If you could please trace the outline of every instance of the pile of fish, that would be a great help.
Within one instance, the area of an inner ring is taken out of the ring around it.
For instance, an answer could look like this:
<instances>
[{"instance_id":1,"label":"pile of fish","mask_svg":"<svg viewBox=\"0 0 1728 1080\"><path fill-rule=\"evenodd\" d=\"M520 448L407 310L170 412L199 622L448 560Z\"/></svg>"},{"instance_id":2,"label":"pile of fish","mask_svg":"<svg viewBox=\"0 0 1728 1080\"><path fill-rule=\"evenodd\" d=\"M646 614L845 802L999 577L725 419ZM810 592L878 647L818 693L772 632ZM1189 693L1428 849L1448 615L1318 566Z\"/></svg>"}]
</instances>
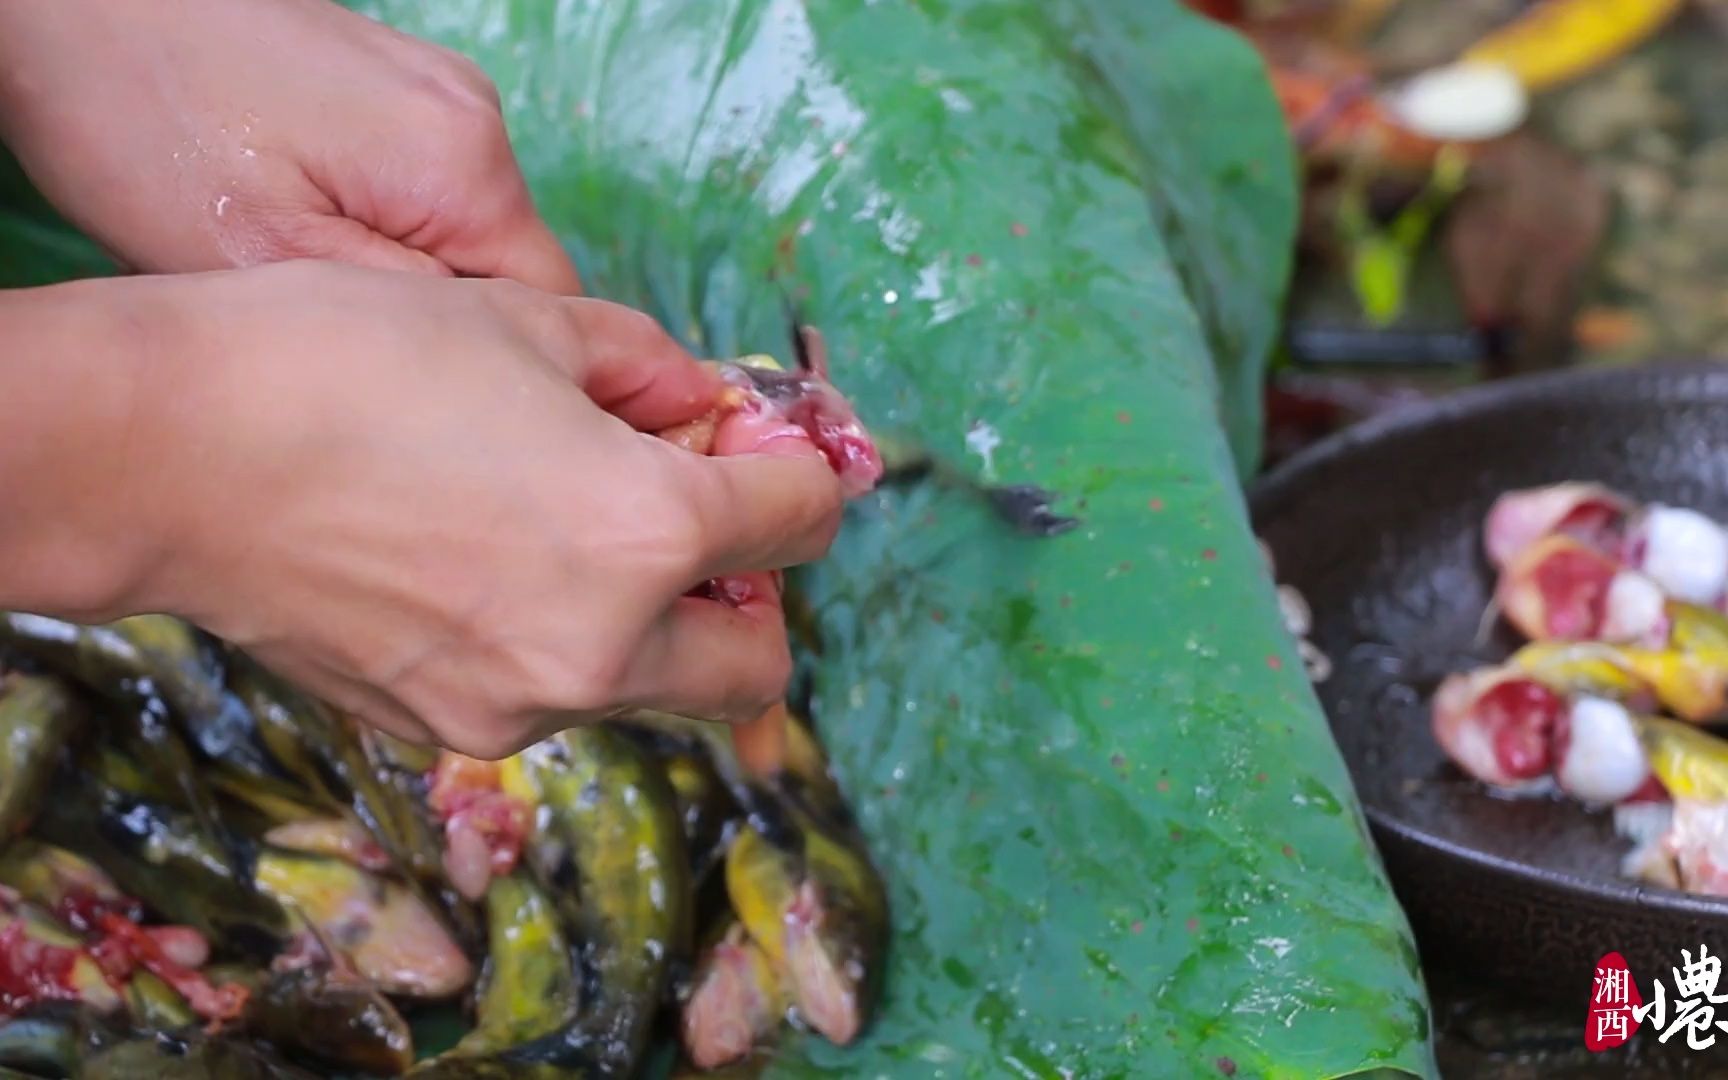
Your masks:
<instances>
[{"instance_id":1,"label":"pile of fish","mask_svg":"<svg viewBox=\"0 0 1728 1080\"><path fill-rule=\"evenodd\" d=\"M756 725L775 729L771 759L742 761L728 728L645 711L566 731L496 763L404 743L348 720L202 630L163 614L86 627L30 614L0 613L0 1077L276 1077L394 1075L439 1078L627 1077L674 1043L687 1070L761 1063L788 1023L840 1044L856 1039L872 1012L888 934L887 894L806 717L782 704ZM872 443L819 370L791 373L728 365L725 412L679 440L706 454L730 438L735 453L795 428L820 447L852 495L869 489L881 471ZM424 1016L462 1035L449 1046L416 1047L410 1022ZM737 583L711 583L710 595L731 596Z\"/></svg>"},{"instance_id":2,"label":"pile of fish","mask_svg":"<svg viewBox=\"0 0 1728 1080\"><path fill-rule=\"evenodd\" d=\"M1574 482L1506 493L1494 504L1485 525L1485 549L1498 574L1494 601L1502 617L1529 642L1499 665L1453 675L1443 682L1433 699L1433 731L1451 760L1473 777L1505 794L1561 794L1593 807L1613 807L1616 825L1635 845L1622 864L1626 875L1691 892L1728 896L1728 741L1708 729L1728 722L1728 528L1689 508L1642 504L1598 484Z\"/></svg>"}]
</instances>

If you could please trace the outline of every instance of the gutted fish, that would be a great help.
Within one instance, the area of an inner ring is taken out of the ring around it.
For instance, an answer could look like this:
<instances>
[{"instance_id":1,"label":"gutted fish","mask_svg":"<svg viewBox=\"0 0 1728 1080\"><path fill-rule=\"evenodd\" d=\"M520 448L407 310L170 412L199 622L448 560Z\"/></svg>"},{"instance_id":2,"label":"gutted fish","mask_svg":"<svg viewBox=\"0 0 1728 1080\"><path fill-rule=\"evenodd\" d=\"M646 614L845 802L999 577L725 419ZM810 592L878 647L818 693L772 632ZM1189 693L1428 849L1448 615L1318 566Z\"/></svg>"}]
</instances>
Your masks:
<instances>
[{"instance_id":1,"label":"gutted fish","mask_svg":"<svg viewBox=\"0 0 1728 1080\"><path fill-rule=\"evenodd\" d=\"M1648 782L1652 772L1639 738L1634 714L1621 702L1586 694L1565 694L1528 673L1510 667L1486 669L1448 677L1435 696L1432 715L1434 736L1450 759L1473 778L1508 792L1539 791L1554 787L1589 804L1611 804L1633 795Z\"/></svg>"}]
</instances>

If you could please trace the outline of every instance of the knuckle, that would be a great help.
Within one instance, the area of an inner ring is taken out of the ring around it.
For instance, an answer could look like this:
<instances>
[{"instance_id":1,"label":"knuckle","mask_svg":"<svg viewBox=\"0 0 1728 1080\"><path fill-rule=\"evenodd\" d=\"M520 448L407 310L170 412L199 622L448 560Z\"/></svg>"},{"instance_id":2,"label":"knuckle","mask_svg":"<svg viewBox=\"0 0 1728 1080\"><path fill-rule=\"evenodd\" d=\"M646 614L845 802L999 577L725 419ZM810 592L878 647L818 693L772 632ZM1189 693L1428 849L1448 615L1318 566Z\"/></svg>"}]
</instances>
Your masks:
<instances>
[{"instance_id":1,"label":"knuckle","mask_svg":"<svg viewBox=\"0 0 1728 1080\"><path fill-rule=\"evenodd\" d=\"M446 116L446 137L469 156L470 160L483 166L494 164L500 157L509 153L509 144L501 113L487 101L469 96L458 98Z\"/></svg>"},{"instance_id":2,"label":"knuckle","mask_svg":"<svg viewBox=\"0 0 1728 1080\"><path fill-rule=\"evenodd\" d=\"M595 713L611 708L617 701L627 665L621 654L604 653L574 664L558 685L557 706L561 711L580 713Z\"/></svg>"},{"instance_id":3,"label":"knuckle","mask_svg":"<svg viewBox=\"0 0 1728 1080\"><path fill-rule=\"evenodd\" d=\"M495 86L480 68L464 57L452 53L450 59L426 83L427 134L443 149L475 168L488 168L510 149L499 96Z\"/></svg>"},{"instance_id":4,"label":"knuckle","mask_svg":"<svg viewBox=\"0 0 1728 1080\"><path fill-rule=\"evenodd\" d=\"M543 714L549 711L585 713L597 712L611 707L615 702L628 670L630 655L623 645L609 642L571 650L568 654L522 659L521 663L526 701L523 711Z\"/></svg>"},{"instance_id":5,"label":"knuckle","mask_svg":"<svg viewBox=\"0 0 1728 1080\"><path fill-rule=\"evenodd\" d=\"M565 306L567 302L514 280L500 277L468 280L462 284L482 298L488 311L512 325L525 342L560 369L568 371L581 368L589 347L579 322L571 317Z\"/></svg>"},{"instance_id":6,"label":"knuckle","mask_svg":"<svg viewBox=\"0 0 1728 1080\"><path fill-rule=\"evenodd\" d=\"M513 755L534 741L532 730L524 723L494 719L478 720L471 719L457 722L441 721L432 725L439 741L448 748L468 757L489 761L497 761Z\"/></svg>"},{"instance_id":7,"label":"knuckle","mask_svg":"<svg viewBox=\"0 0 1728 1080\"><path fill-rule=\"evenodd\" d=\"M656 340L665 336L657 320L645 312L625 305L608 301L588 300L580 306L588 312L603 319L612 335L633 342Z\"/></svg>"},{"instance_id":8,"label":"knuckle","mask_svg":"<svg viewBox=\"0 0 1728 1080\"><path fill-rule=\"evenodd\" d=\"M766 651L750 668L747 674L741 674L721 705L719 719L739 723L754 720L776 702L783 698L792 675L793 661L783 639L778 647Z\"/></svg>"},{"instance_id":9,"label":"knuckle","mask_svg":"<svg viewBox=\"0 0 1728 1080\"><path fill-rule=\"evenodd\" d=\"M570 309L573 316L584 321L592 321L598 333L601 327L607 339L623 349L646 356L652 356L683 351L658 320L644 311L614 302L597 300L583 300L572 304Z\"/></svg>"},{"instance_id":10,"label":"knuckle","mask_svg":"<svg viewBox=\"0 0 1728 1080\"><path fill-rule=\"evenodd\" d=\"M681 588L695 585L708 558L710 532L703 509L708 501L696 480L678 478L673 480L657 511L634 522L630 551L646 573Z\"/></svg>"},{"instance_id":11,"label":"knuckle","mask_svg":"<svg viewBox=\"0 0 1728 1080\"><path fill-rule=\"evenodd\" d=\"M451 87L477 98L495 113L501 111L501 99L495 83L482 67L468 56L454 50L437 46L444 70L444 81Z\"/></svg>"},{"instance_id":12,"label":"knuckle","mask_svg":"<svg viewBox=\"0 0 1728 1080\"><path fill-rule=\"evenodd\" d=\"M589 347L580 321L572 317L565 301L524 284L513 282L512 301L519 309L526 323L533 331L535 340L552 355L563 358L575 357L579 359L587 353Z\"/></svg>"},{"instance_id":13,"label":"knuckle","mask_svg":"<svg viewBox=\"0 0 1728 1080\"><path fill-rule=\"evenodd\" d=\"M559 333L563 341L584 355L597 359L606 356L628 356L643 363L644 382L652 371L651 361L658 361L669 355L685 356L684 351L657 319L647 313L623 304L586 297L550 297L537 291L530 290L560 322ZM525 213L534 213L531 200L523 203Z\"/></svg>"},{"instance_id":14,"label":"knuckle","mask_svg":"<svg viewBox=\"0 0 1728 1080\"><path fill-rule=\"evenodd\" d=\"M478 188L477 195L487 194L486 188L480 185L496 175L513 161L513 153L500 115L495 111L469 106L463 106L446 111L440 122L441 128L434 138L435 148L443 159L459 166L458 174L469 178Z\"/></svg>"}]
</instances>

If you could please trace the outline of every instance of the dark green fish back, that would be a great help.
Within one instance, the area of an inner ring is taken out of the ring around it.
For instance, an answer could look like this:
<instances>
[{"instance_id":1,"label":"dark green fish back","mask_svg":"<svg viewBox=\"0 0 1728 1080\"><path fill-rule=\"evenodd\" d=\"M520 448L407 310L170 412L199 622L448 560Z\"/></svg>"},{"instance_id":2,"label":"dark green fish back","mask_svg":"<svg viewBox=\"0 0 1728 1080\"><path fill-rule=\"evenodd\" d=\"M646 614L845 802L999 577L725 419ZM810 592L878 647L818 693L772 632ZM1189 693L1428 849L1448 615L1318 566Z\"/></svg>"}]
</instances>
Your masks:
<instances>
[{"instance_id":1,"label":"dark green fish back","mask_svg":"<svg viewBox=\"0 0 1728 1080\"><path fill-rule=\"evenodd\" d=\"M83 709L66 688L54 680L44 677L15 674L8 676L0 675L0 845L24 831L34 819L54 776L62 748L77 734L83 719Z\"/></svg>"},{"instance_id":2,"label":"dark green fish back","mask_svg":"<svg viewBox=\"0 0 1728 1080\"><path fill-rule=\"evenodd\" d=\"M641 1056L654 1015L665 1000L674 961L690 957L692 919L687 860L673 792L660 769L634 741L605 726L575 727L524 751L512 763L539 794L545 823L530 840L525 856L566 912L566 925L575 928L583 962L583 1014L565 1032L520 1047L509 1055L513 1060L551 1063L579 1061L599 1075L627 1075Z\"/></svg>"}]
</instances>

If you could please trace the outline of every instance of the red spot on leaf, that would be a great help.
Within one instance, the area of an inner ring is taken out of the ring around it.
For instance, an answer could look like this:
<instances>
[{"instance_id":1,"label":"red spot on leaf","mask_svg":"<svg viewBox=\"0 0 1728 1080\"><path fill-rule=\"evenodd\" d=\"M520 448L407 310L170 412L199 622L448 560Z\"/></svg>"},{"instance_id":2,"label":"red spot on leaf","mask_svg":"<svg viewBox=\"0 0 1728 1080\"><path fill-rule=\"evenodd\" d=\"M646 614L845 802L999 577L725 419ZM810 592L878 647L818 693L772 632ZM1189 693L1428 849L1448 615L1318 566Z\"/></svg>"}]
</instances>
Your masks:
<instances>
[{"instance_id":1,"label":"red spot on leaf","mask_svg":"<svg viewBox=\"0 0 1728 1080\"><path fill-rule=\"evenodd\" d=\"M1135 920L1131 925L1130 929L1132 933L1137 934L1142 933L1144 929L1144 923L1140 920Z\"/></svg>"},{"instance_id":2,"label":"red spot on leaf","mask_svg":"<svg viewBox=\"0 0 1728 1080\"><path fill-rule=\"evenodd\" d=\"M971 253L966 256L965 261L966 265L973 267L980 267L983 263L982 257L976 253Z\"/></svg>"},{"instance_id":3,"label":"red spot on leaf","mask_svg":"<svg viewBox=\"0 0 1728 1080\"><path fill-rule=\"evenodd\" d=\"M1265 784L1268 779L1268 774L1262 771L1257 773L1254 778L1255 783L1260 784Z\"/></svg>"},{"instance_id":4,"label":"red spot on leaf","mask_svg":"<svg viewBox=\"0 0 1728 1080\"><path fill-rule=\"evenodd\" d=\"M1169 833L1170 839L1174 842L1180 842L1184 836L1183 830L1179 828L1172 828Z\"/></svg>"},{"instance_id":5,"label":"red spot on leaf","mask_svg":"<svg viewBox=\"0 0 1728 1080\"><path fill-rule=\"evenodd\" d=\"M1124 410L1120 410L1115 414L1115 418L1118 423L1123 425L1127 425L1131 423L1131 417L1130 413Z\"/></svg>"},{"instance_id":6,"label":"red spot on leaf","mask_svg":"<svg viewBox=\"0 0 1728 1080\"><path fill-rule=\"evenodd\" d=\"M1201 553L1201 558L1206 561L1215 561L1218 556L1216 549L1210 548L1206 548Z\"/></svg>"},{"instance_id":7,"label":"red spot on leaf","mask_svg":"<svg viewBox=\"0 0 1728 1080\"><path fill-rule=\"evenodd\" d=\"M1218 1070L1221 1074L1227 1077L1235 1076L1237 1072L1237 1066L1233 1059L1226 1056L1218 1058L1215 1063Z\"/></svg>"},{"instance_id":8,"label":"red spot on leaf","mask_svg":"<svg viewBox=\"0 0 1728 1080\"><path fill-rule=\"evenodd\" d=\"M1191 917L1186 920L1184 926L1186 931L1190 933L1196 933L1199 929L1199 921L1196 917Z\"/></svg>"},{"instance_id":9,"label":"red spot on leaf","mask_svg":"<svg viewBox=\"0 0 1728 1080\"><path fill-rule=\"evenodd\" d=\"M1274 655L1269 655L1266 659L1266 665L1270 670L1279 671L1282 669L1282 660L1278 657Z\"/></svg>"},{"instance_id":10,"label":"red spot on leaf","mask_svg":"<svg viewBox=\"0 0 1728 1080\"><path fill-rule=\"evenodd\" d=\"M1010 232L1016 237L1025 237L1029 232L1028 228L1024 223L1016 222L1011 225Z\"/></svg>"},{"instance_id":11,"label":"red spot on leaf","mask_svg":"<svg viewBox=\"0 0 1728 1080\"><path fill-rule=\"evenodd\" d=\"M1161 793L1168 793L1170 786L1168 779L1160 779L1155 785L1157 790Z\"/></svg>"},{"instance_id":12,"label":"red spot on leaf","mask_svg":"<svg viewBox=\"0 0 1728 1080\"><path fill-rule=\"evenodd\" d=\"M1161 511L1165 508L1165 504L1162 499L1154 497L1148 500L1148 508L1155 512Z\"/></svg>"},{"instance_id":13,"label":"red spot on leaf","mask_svg":"<svg viewBox=\"0 0 1728 1080\"><path fill-rule=\"evenodd\" d=\"M1283 844L1280 849L1282 855L1287 858L1293 858L1295 853L1293 847L1289 844Z\"/></svg>"}]
</instances>

